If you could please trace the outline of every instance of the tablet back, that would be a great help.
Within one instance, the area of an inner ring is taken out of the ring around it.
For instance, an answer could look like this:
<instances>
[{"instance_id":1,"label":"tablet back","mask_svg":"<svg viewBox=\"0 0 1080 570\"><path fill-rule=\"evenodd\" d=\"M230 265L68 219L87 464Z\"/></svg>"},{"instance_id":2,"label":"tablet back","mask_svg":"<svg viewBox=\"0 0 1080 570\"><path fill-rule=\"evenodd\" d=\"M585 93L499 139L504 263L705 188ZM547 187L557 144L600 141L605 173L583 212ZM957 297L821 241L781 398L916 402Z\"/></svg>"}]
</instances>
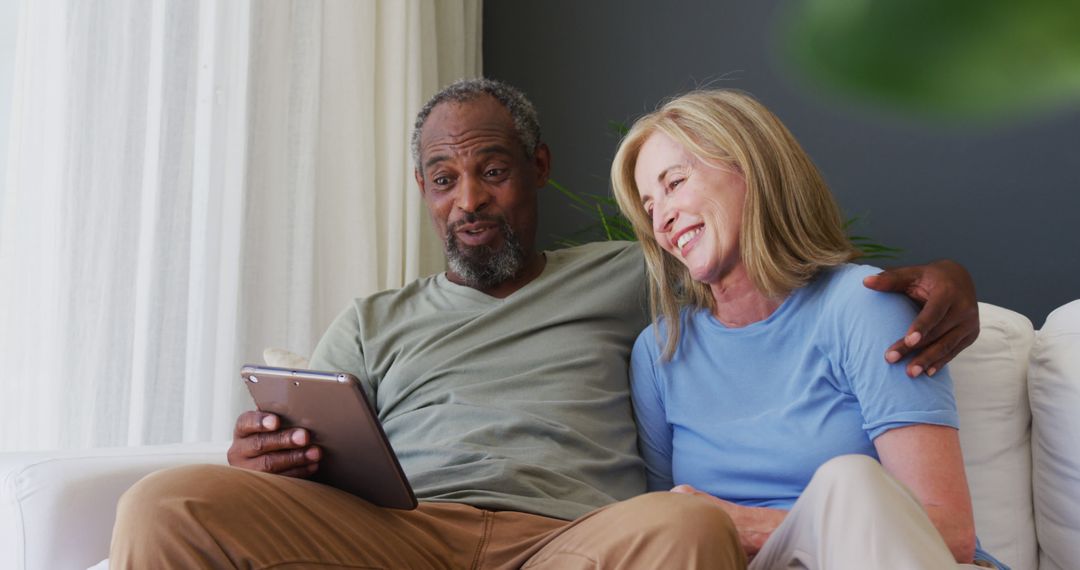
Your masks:
<instances>
[{"instance_id":1,"label":"tablet back","mask_svg":"<svg viewBox=\"0 0 1080 570\"><path fill-rule=\"evenodd\" d=\"M303 427L311 433L313 443L323 449L318 471L311 479L349 492L379 506L403 509L416 508L417 501L372 407L365 397L355 377L345 373L285 369L244 365L241 375L259 409L279 415L285 427Z\"/></svg>"}]
</instances>

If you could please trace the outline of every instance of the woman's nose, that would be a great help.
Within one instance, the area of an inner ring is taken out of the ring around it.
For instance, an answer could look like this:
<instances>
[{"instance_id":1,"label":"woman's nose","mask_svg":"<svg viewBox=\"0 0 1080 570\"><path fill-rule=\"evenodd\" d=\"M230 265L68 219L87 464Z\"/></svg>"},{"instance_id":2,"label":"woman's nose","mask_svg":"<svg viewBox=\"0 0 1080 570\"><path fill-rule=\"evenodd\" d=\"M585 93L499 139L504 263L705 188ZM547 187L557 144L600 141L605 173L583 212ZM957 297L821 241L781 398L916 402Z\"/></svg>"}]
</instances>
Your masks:
<instances>
[{"instance_id":1,"label":"woman's nose","mask_svg":"<svg viewBox=\"0 0 1080 570\"><path fill-rule=\"evenodd\" d=\"M654 233L664 233L670 231L677 216L674 210L662 205L658 205L654 208L653 215L653 223Z\"/></svg>"}]
</instances>

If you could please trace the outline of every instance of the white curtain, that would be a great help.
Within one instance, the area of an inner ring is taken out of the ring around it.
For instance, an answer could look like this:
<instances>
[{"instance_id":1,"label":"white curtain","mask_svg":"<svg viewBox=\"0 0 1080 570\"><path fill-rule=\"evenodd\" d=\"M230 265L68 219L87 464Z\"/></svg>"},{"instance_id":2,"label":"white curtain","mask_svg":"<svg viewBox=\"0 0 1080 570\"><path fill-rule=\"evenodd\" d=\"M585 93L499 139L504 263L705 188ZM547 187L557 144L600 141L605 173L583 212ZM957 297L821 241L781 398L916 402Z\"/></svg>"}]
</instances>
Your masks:
<instances>
[{"instance_id":1,"label":"white curtain","mask_svg":"<svg viewBox=\"0 0 1080 570\"><path fill-rule=\"evenodd\" d=\"M307 354L347 300L442 270L442 255L412 178L407 141L413 117L426 98L449 80L480 73L480 0L303 0L272 2L244 0L35 0L23 3L20 14L6 184L0 202L0 451L229 439L236 414L251 406L237 374L241 363L260 360L263 347L273 346Z\"/></svg>"}]
</instances>

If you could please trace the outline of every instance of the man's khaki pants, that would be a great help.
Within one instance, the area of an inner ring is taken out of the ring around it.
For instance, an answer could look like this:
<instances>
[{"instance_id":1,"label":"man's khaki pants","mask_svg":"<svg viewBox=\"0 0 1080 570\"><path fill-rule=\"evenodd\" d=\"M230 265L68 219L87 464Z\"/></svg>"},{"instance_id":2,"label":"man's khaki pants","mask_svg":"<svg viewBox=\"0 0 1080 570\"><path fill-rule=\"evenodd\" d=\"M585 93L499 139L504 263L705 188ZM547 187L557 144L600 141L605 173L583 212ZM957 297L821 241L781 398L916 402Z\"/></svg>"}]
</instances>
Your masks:
<instances>
[{"instance_id":1,"label":"man's khaki pants","mask_svg":"<svg viewBox=\"0 0 1080 570\"><path fill-rule=\"evenodd\" d=\"M346 493L308 481L220 466L188 466L152 474L132 487L120 501L110 557L111 568L330 568L443 569L547 568L560 570L612 568L641 569L745 569L746 561L730 518L718 507L696 497L671 493L652 493L601 508L574 521L564 521L526 513L484 510L461 504L424 502L413 512L377 507Z\"/></svg>"}]
</instances>

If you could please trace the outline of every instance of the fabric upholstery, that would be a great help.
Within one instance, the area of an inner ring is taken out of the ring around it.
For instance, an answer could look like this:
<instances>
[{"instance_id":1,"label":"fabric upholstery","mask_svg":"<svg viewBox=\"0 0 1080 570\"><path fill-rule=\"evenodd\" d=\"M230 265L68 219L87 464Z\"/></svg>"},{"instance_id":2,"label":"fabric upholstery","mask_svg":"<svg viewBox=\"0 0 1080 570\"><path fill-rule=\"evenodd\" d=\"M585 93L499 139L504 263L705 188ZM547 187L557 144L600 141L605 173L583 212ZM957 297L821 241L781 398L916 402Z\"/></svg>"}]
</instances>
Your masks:
<instances>
[{"instance_id":1,"label":"fabric upholstery","mask_svg":"<svg viewBox=\"0 0 1080 570\"><path fill-rule=\"evenodd\" d=\"M1034 418L1032 432L1032 453L1034 465L1033 491L1036 508L1036 526L1040 548L1040 569L1063 570L1076 567L1080 558L1080 505L1080 496L1076 491L1080 476L1080 301L1074 301L1052 312L1039 332L1031 356L1028 388L1032 413Z\"/></svg>"},{"instance_id":2,"label":"fabric upholstery","mask_svg":"<svg viewBox=\"0 0 1080 570\"><path fill-rule=\"evenodd\" d=\"M1034 331L1030 321L1018 313L993 305L979 303L981 328L978 340L950 364L960 416L960 436L973 503L977 533L985 550L1015 569L1032 569L1037 567L1038 556L1031 491L1031 451L1030 434L1031 412L1028 406L1027 379L1028 354L1034 340Z\"/></svg>"}]
</instances>

